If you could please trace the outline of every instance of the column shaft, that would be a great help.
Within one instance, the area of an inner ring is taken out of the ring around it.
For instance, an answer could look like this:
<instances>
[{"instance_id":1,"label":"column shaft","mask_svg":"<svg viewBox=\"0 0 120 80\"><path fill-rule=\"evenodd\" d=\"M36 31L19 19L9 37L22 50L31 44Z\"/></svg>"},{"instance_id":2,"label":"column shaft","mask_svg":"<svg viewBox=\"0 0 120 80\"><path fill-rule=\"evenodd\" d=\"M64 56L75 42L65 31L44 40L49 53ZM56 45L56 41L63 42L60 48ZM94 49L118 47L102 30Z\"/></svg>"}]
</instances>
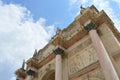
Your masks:
<instances>
[{"instance_id":1,"label":"column shaft","mask_svg":"<svg viewBox=\"0 0 120 80\"><path fill-rule=\"evenodd\" d=\"M103 44L98 35L98 34L95 29L93 29L89 31L89 34L92 41L94 47L97 53L98 58L103 72L105 76L105 79L108 80L119 80L118 76L115 70L110 58Z\"/></svg>"},{"instance_id":2,"label":"column shaft","mask_svg":"<svg viewBox=\"0 0 120 80\"><path fill-rule=\"evenodd\" d=\"M32 80L32 76L31 75L27 75L26 80Z\"/></svg>"},{"instance_id":3,"label":"column shaft","mask_svg":"<svg viewBox=\"0 0 120 80\"><path fill-rule=\"evenodd\" d=\"M56 57L56 62L55 67L56 65L55 72L55 80L62 80L62 58L61 54L57 54Z\"/></svg>"}]
</instances>

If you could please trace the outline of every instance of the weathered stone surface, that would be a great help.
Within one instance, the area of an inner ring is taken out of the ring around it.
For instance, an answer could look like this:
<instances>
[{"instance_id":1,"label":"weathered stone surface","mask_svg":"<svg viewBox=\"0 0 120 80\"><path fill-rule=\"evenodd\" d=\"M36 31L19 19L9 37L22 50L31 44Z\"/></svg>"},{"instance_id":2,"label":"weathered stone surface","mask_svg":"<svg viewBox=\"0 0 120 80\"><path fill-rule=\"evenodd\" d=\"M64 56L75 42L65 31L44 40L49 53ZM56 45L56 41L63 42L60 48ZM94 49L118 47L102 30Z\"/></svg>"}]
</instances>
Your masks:
<instances>
[{"instance_id":1,"label":"weathered stone surface","mask_svg":"<svg viewBox=\"0 0 120 80\"><path fill-rule=\"evenodd\" d=\"M105 80L104 77L104 76L100 68L100 67L92 71L87 73L88 74L85 74L75 79L70 79L73 80Z\"/></svg>"},{"instance_id":2,"label":"weathered stone surface","mask_svg":"<svg viewBox=\"0 0 120 80\"><path fill-rule=\"evenodd\" d=\"M72 35L73 37L76 32L77 31L82 30L82 25L80 25L79 21L75 21L69 25L69 28L64 29L62 36L67 40L70 40L68 39L72 38Z\"/></svg>"},{"instance_id":3,"label":"weathered stone surface","mask_svg":"<svg viewBox=\"0 0 120 80\"><path fill-rule=\"evenodd\" d=\"M91 44L91 39L90 38L86 40L82 43L68 52L70 57L71 55L72 57L72 55L77 53L78 52L79 52Z\"/></svg>"},{"instance_id":4,"label":"weathered stone surface","mask_svg":"<svg viewBox=\"0 0 120 80\"><path fill-rule=\"evenodd\" d=\"M68 59L69 73L69 75L71 75L77 72L85 67L86 67L91 64L97 61L98 60L94 49L90 46L89 48L88 46L88 48L81 51L74 55Z\"/></svg>"},{"instance_id":5,"label":"weathered stone surface","mask_svg":"<svg viewBox=\"0 0 120 80\"><path fill-rule=\"evenodd\" d=\"M54 59L48 63L38 70L38 76L39 80L42 80L43 78L49 71L54 70L55 70L55 62L54 64L55 60Z\"/></svg>"}]
</instances>

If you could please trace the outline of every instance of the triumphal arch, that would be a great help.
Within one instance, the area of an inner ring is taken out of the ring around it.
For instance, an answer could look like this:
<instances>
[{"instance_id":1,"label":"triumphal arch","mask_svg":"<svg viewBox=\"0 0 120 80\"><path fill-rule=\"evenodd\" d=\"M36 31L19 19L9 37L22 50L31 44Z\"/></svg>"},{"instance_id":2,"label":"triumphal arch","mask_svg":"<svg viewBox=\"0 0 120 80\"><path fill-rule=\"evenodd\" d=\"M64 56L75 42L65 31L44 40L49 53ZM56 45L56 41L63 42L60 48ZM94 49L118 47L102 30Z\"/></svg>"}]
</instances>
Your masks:
<instances>
[{"instance_id":1,"label":"triumphal arch","mask_svg":"<svg viewBox=\"0 0 120 80\"><path fill-rule=\"evenodd\" d=\"M15 72L17 76L16 80L119 80L120 76L120 34L114 26L114 24L112 21L104 11L98 11L94 5L91 6L86 8L81 7L81 9L80 13L68 27L62 30L60 29L57 30L56 34L43 49L38 50L40 51L35 50L33 57L24 62L23 63L22 67ZM24 69L24 65L26 62L27 67L28 68Z\"/></svg>"}]
</instances>

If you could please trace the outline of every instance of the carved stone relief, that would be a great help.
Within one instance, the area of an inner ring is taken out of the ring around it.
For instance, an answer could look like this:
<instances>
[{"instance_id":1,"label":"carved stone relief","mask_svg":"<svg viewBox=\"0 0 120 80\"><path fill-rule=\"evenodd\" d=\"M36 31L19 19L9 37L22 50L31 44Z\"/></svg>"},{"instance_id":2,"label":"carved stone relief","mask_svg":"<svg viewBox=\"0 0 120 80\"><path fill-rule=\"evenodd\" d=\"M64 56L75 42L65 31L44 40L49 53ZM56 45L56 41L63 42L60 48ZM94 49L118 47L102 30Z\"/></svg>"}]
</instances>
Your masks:
<instances>
[{"instance_id":1,"label":"carved stone relief","mask_svg":"<svg viewBox=\"0 0 120 80\"><path fill-rule=\"evenodd\" d=\"M74 80L105 80L105 79L100 67L90 72L88 72L88 73L81 76L75 79L71 79Z\"/></svg>"},{"instance_id":2,"label":"carved stone relief","mask_svg":"<svg viewBox=\"0 0 120 80\"><path fill-rule=\"evenodd\" d=\"M71 56L76 53L79 52L88 46L92 43L90 38L88 39L76 47L71 50L70 49L69 56Z\"/></svg>"},{"instance_id":3,"label":"carved stone relief","mask_svg":"<svg viewBox=\"0 0 120 80\"><path fill-rule=\"evenodd\" d=\"M71 75L75 73L88 66L97 61L98 59L95 52L94 48L92 46L84 50L82 50L82 51L77 53L71 57L69 58L68 59L69 73L69 75Z\"/></svg>"}]
</instances>

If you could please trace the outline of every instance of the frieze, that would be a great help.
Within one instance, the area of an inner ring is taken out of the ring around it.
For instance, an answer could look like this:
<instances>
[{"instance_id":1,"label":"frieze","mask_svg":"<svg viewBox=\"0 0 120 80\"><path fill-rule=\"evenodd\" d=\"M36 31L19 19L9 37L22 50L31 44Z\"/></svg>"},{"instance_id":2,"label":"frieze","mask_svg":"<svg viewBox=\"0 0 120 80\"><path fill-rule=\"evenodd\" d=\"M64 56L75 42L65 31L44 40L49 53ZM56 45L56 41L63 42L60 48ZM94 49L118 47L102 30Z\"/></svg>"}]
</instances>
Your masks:
<instances>
[{"instance_id":1,"label":"frieze","mask_svg":"<svg viewBox=\"0 0 120 80\"><path fill-rule=\"evenodd\" d=\"M92 47L91 45L91 48L89 48L80 52L73 56L68 59L69 73L69 75L71 75L79 71L85 67L86 67L97 61L98 59L95 53L95 51Z\"/></svg>"},{"instance_id":2,"label":"frieze","mask_svg":"<svg viewBox=\"0 0 120 80\"><path fill-rule=\"evenodd\" d=\"M76 53L79 52L88 46L92 43L90 38L88 39L79 45L68 52L69 54L69 56L71 56Z\"/></svg>"}]
</instances>

